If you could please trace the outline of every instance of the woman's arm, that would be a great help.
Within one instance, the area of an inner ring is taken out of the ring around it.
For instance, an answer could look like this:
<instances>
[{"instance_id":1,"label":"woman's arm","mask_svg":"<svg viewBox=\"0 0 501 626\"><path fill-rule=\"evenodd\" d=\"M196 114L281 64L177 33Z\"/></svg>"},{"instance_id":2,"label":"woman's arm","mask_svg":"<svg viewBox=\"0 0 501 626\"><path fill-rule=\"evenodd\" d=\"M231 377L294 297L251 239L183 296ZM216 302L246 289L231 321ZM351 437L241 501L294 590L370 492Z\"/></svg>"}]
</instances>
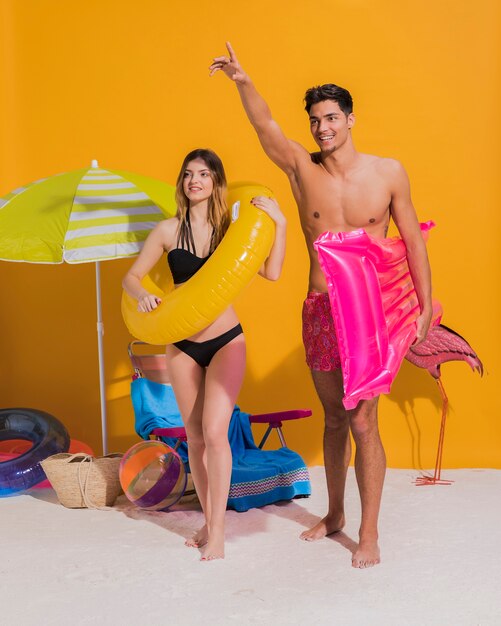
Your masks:
<instances>
[{"instance_id":1,"label":"woman's arm","mask_svg":"<svg viewBox=\"0 0 501 626\"><path fill-rule=\"evenodd\" d=\"M258 273L269 280L276 280L280 277L285 254L286 242L286 219L281 211L277 201L275 199L262 196L256 196L251 201L252 204L266 212L275 223L275 238L270 253Z\"/></svg>"},{"instance_id":2,"label":"woman's arm","mask_svg":"<svg viewBox=\"0 0 501 626\"><path fill-rule=\"evenodd\" d=\"M172 247L177 227L177 219L174 218L160 222L149 235L138 257L122 281L122 285L126 292L138 301L138 310L141 312L149 312L155 309L161 302L160 298L150 293L142 286L141 282L145 275L150 271L160 258L165 251Z\"/></svg>"}]
</instances>

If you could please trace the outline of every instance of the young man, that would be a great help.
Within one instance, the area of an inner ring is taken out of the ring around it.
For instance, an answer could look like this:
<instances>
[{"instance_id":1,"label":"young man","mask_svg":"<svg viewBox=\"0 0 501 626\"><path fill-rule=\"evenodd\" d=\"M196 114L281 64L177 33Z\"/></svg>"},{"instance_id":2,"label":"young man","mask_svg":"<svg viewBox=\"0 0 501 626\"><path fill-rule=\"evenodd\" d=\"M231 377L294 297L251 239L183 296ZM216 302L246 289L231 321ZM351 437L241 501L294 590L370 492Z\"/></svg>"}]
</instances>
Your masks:
<instances>
[{"instance_id":1,"label":"young man","mask_svg":"<svg viewBox=\"0 0 501 626\"><path fill-rule=\"evenodd\" d=\"M392 216L406 246L409 266L422 310L417 322L417 342L425 340L432 314L430 269L416 214L411 201L409 182L405 170L398 161L357 152L352 141L351 130L355 122L351 95L344 89L332 84L311 88L306 92L305 101L312 135L320 150L312 154L296 142L287 139L273 118L266 103L240 65L232 48L228 42L228 56L216 57L210 67L210 76L220 70L236 84L246 113L257 134L262 146L269 158L287 174L297 204L310 258L308 295L303 308L303 340L315 387L325 412L324 455L329 501L328 513L316 526L302 533L301 538L307 541L316 540L342 529L345 523L344 510L344 494L347 470L351 454L350 431L356 444L355 469L361 501L362 512L358 547L352 557L352 566L359 568L370 567L380 562L378 539L378 518L386 464L385 453L379 436L377 416L378 399L361 401L355 409L347 411L342 405L343 389L341 367L326 285L313 244L317 237L325 231L342 232L363 228L374 237L384 238Z\"/></svg>"}]
</instances>

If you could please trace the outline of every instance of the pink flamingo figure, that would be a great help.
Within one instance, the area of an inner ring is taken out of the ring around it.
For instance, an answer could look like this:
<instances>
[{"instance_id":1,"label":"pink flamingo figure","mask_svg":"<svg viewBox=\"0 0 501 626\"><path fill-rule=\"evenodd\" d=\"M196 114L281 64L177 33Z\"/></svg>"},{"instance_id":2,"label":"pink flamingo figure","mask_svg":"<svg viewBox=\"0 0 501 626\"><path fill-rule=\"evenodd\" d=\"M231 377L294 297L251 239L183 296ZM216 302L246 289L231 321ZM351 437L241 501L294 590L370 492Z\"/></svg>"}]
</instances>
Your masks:
<instances>
[{"instance_id":1,"label":"pink flamingo figure","mask_svg":"<svg viewBox=\"0 0 501 626\"><path fill-rule=\"evenodd\" d=\"M409 361L413 364L428 371L437 382L442 398L442 416L434 476L423 476L416 479L416 485L449 484L454 481L441 480L441 469L446 417L448 409L448 398L440 377L441 373L440 368L443 363L456 360L467 362L473 370L483 375L483 365L476 353L465 339L450 328L441 324L430 328L425 341L415 346L411 346L405 357Z\"/></svg>"}]
</instances>

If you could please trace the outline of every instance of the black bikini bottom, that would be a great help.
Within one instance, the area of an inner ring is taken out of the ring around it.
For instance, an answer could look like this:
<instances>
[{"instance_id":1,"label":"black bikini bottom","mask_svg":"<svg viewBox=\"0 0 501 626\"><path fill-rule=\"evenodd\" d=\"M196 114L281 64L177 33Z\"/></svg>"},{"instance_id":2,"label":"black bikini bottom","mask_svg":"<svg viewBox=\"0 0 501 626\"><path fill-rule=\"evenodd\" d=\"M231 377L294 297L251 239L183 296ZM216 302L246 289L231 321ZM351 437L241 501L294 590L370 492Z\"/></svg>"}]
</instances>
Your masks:
<instances>
[{"instance_id":1,"label":"black bikini bottom","mask_svg":"<svg viewBox=\"0 0 501 626\"><path fill-rule=\"evenodd\" d=\"M216 353L228 343L243 332L242 326L239 324L215 338L200 342L196 342L188 340L183 340L172 344L189 356L202 367L207 367Z\"/></svg>"}]
</instances>

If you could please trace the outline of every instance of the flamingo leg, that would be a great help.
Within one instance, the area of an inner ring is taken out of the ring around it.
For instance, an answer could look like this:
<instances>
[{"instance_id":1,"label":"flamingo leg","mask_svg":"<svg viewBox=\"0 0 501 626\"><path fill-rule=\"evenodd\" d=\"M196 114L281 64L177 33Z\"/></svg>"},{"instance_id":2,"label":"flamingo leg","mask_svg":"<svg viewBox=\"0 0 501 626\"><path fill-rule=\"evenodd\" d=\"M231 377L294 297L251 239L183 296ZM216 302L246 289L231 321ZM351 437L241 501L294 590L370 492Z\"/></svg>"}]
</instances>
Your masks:
<instances>
[{"instance_id":1,"label":"flamingo leg","mask_svg":"<svg viewBox=\"0 0 501 626\"><path fill-rule=\"evenodd\" d=\"M445 429L446 419L448 411L448 398L440 378L436 379L442 398L442 414L439 438L435 469L433 477L429 476L423 476L416 479L415 484L420 486L425 485L439 484L450 485L454 481L444 480L441 479L441 471Z\"/></svg>"},{"instance_id":2,"label":"flamingo leg","mask_svg":"<svg viewBox=\"0 0 501 626\"><path fill-rule=\"evenodd\" d=\"M454 481L441 481L441 475L442 459L444 442L445 426L448 410L448 398L440 378L437 381L443 400L441 425L439 439L439 441L434 478L435 483L446 484L450 484Z\"/></svg>"}]
</instances>

